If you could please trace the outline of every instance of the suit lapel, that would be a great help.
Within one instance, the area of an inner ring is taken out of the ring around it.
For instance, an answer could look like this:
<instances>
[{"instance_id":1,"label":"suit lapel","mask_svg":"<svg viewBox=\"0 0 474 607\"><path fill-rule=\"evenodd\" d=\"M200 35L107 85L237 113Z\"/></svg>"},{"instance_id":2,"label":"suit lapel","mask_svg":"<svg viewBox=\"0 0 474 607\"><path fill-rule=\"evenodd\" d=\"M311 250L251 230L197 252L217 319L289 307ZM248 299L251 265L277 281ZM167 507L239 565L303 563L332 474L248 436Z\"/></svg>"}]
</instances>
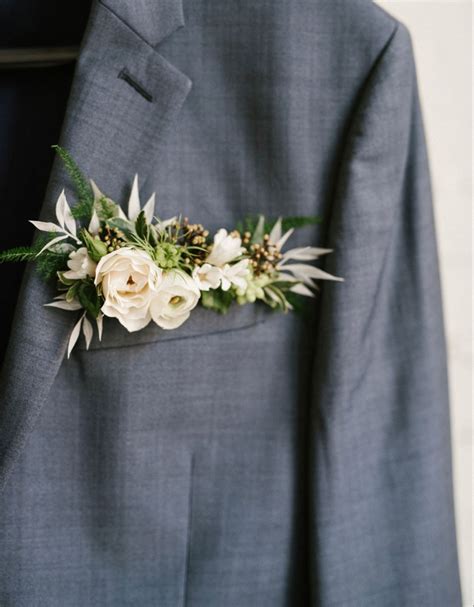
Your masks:
<instances>
[{"instance_id":1,"label":"suit lapel","mask_svg":"<svg viewBox=\"0 0 474 607\"><path fill-rule=\"evenodd\" d=\"M130 187L135 172L152 180L150 173L164 143L167 132L172 125L191 87L189 78L169 63L153 47L183 24L181 0L168 0L158 3L147 0L109 0L94 3L78 61L60 142L73 156L86 176L93 178L112 197L121 201ZM25 274L0 382L0 489L4 484L48 395L65 354L66 346L75 318L72 314L42 306L54 296L54 288L41 282L30 266ZM69 181L60 163L55 161L41 213L42 220L54 220L54 207L59 192ZM73 198L72 192L66 188L69 198Z\"/></svg>"}]
</instances>

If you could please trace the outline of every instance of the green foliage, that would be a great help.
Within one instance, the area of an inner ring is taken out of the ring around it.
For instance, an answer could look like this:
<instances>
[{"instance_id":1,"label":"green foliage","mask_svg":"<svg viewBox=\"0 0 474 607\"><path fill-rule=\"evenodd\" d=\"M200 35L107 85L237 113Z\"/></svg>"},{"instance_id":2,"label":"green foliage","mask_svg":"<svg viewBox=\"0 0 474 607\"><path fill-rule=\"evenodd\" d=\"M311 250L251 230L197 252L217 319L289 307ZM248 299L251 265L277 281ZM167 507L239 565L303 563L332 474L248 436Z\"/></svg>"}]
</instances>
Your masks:
<instances>
[{"instance_id":1,"label":"green foliage","mask_svg":"<svg viewBox=\"0 0 474 607\"><path fill-rule=\"evenodd\" d=\"M69 256L69 252L56 252L48 249L42 253L39 257L36 258L36 270L45 281L49 281L56 277L58 272L65 269L67 267L67 263Z\"/></svg>"},{"instance_id":2,"label":"green foliage","mask_svg":"<svg viewBox=\"0 0 474 607\"><path fill-rule=\"evenodd\" d=\"M292 307L294 312L305 317L309 309L309 304L311 301L311 299L290 291L286 291L285 296L287 301Z\"/></svg>"},{"instance_id":3,"label":"green foliage","mask_svg":"<svg viewBox=\"0 0 474 607\"><path fill-rule=\"evenodd\" d=\"M90 315L94 319L98 317L101 306L101 300L96 287L92 281L88 280L85 280L78 283L75 295L83 307Z\"/></svg>"},{"instance_id":4,"label":"green foliage","mask_svg":"<svg viewBox=\"0 0 474 607\"><path fill-rule=\"evenodd\" d=\"M298 229L306 226L315 225L322 223L322 219L317 216L296 216L292 217L287 217L282 219L282 231L285 232L291 228Z\"/></svg>"},{"instance_id":5,"label":"green foliage","mask_svg":"<svg viewBox=\"0 0 474 607\"><path fill-rule=\"evenodd\" d=\"M323 220L317 216L292 216L290 217L282 218L282 229L283 233L292 228L298 229L306 226L320 224ZM236 229L241 233L243 233L247 231L253 234L258 224L259 216L248 216L242 221L238 222ZM266 218L264 225L264 233L269 233L277 220L275 219L270 219Z\"/></svg>"},{"instance_id":6,"label":"green foliage","mask_svg":"<svg viewBox=\"0 0 474 607\"><path fill-rule=\"evenodd\" d=\"M118 211L117 206L115 203L105 196L102 196L95 204L95 209L100 220L105 221L112 218L117 216Z\"/></svg>"},{"instance_id":7,"label":"green foliage","mask_svg":"<svg viewBox=\"0 0 474 607\"><path fill-rule=\"evenodd\" d=\"M69 252L59 252L48 249L38 256L38 254L48 241L55 237L55 233L48 236L44 235L37 238L31 247L17 247L0 253L0 263L7 262L15 262L36 261L36 269L40 275L45 280L50 280L56 277L58 271L63 270L66 266L69 255Z\"/></svg>"},{"instance_id":8,"label":"green foliage","mask_svg":"<svg viewBox=\"0 0 474 607\"><path fill-rule=\"evenodd\" d=\"M128 220L117 217L113 217L108 220L107 224L111 227L121 231L127 239L131 239L136 234L134 224Z\"/></svg>"},{"instance_id":9,"label":"green foliage","mask_svg":"<svg viewBox=\"0 0 474 607\"><path fill-rule=\"evenodd\" d=\"M147 223L144 211L142 210L139 214L135 222L135 230L138 237L144 240L148 240L149 232L150 232L149 227Z\"/></svg>"},{"instance_id":10,"label":"green foliage","mask_svg":"<svg viewBox=\"0 0 474 607\"><path fill-rule=\"evenodd\" d=\"M234 300L234 295L232 291L224 291L220 289L213 289L209 291L203 291L201 294L201 303L203 307L214 311L223 314L227 313L228 310Z\"/></svg>"},{"instance_id":11,"label":"green foliage","mask_svg":"<svg viewBox=\"0 0 474 607\"><path fill-rule=\"evenodd\" d=\"M34 259L37 253L32 247L17 247L1 252L0 253L0 263L9 262L20 262L29 261Z\"/></svg>"},{"instance_id":12,"label":"green foliage","mask_svg":"<svg viewBox=\"0 0 474 607\"><path fill-rule=\"evenodd\" d=\"M82 173L70 154L64 149L57 145L51 147L53 147L63 162L72 180L78 200L77 204L71 208L72 215L76 219L90 220L92 216L94 208L94 198L92 189L89 183Z\"/></svg>"}]
</instances>

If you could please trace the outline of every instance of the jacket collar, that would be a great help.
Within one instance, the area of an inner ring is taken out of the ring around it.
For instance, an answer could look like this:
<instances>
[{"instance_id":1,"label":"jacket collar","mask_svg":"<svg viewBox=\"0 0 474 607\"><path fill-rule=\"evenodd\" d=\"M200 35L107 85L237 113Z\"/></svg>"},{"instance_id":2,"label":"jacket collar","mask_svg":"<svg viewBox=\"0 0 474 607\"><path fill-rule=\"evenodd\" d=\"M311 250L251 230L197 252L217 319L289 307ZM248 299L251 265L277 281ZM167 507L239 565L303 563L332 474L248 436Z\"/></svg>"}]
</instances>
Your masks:
<instances>
[{"instance_id":1,"label":"jacket collar","mask_svg":"<svg viewBox=\"0 0 474 607\"><path fill-rule=\"evenodd\" d=\"M184 24L181 0L162 0L158 3L151 0L106 0L94 2L78 61L59 144L71 153L86 176L93 178L112 198L122 200L136 172L151 179L150 174L183 103L191 88L190 79L160 55L154 46ZM64 357L70 332L76 319L73 314L42 306L54 296L54 288L41 282L32 268L28 268L24 278L0 381L0 489L4 484L47 398ZM41 214L42 220L54 220L54 206L60 190L70 182L60 162L55 160ZM66 187L66 193L73 199L73 192Z\"/></svg>"},{"instance_id":2,"label":"jacket collar","mask_svg":"<svg viewBox=\"0 0 474 607\"><path fill-rule=\"evenodd\" d=\"M155 46L176 30L184 25L184 18L182 4L182 0L161 0L158 2L155 0L103 0L103 4L112 12L125 23L140 37L151 46Z\"/></svg>"}]
</instances>

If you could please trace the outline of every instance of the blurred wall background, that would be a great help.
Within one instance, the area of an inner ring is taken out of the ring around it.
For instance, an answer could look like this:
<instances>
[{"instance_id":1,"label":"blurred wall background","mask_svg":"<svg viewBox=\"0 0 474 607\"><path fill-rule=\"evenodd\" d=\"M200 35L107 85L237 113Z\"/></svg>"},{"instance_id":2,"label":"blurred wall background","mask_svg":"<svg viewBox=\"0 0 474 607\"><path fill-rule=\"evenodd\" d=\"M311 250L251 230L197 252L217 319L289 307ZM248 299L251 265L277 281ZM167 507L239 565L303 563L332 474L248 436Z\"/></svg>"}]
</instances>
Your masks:
<instances>
[{"instance_id":1,"label":"blurred wall background","mask_svg":"<svg viewBox=\"0 0 474 607\"><path fill-rule=\"evenodd\" d=\"M470 0L377 0L378 4L405 24L411 32L417 65L419 85L430 158L443 292L449 363L455 496L458 540L464 607L471 607L474 603L473 589L472 522L472 453L473 443L472 418L472 173L472 5Z\"/></svg>"}]
</instances>

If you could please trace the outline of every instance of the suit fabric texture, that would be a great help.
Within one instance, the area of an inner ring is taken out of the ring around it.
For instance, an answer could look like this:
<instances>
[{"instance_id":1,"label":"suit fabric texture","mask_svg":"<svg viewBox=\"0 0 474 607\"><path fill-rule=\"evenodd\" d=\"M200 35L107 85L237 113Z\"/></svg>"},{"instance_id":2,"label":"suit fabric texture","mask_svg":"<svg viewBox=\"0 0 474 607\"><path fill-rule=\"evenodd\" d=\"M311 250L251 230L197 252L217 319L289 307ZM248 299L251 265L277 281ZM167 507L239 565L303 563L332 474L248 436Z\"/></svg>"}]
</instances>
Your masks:
<instances>
[{"instance_id":1,"label":"suit fabric texture","mask_svg":"<svg viewBox=\"0 0 474 607\"><path fill-rule=\"evenodd\" d=\"M103 342L94 341L88 353L81 344L67 361L64 351L75 319L71 313L45 308L55 291L26 270L0 383L0 600L2 607L129 606L262 607L266 606L451 607L461 605L453 515L446 360L429 172L411 42L406 28L368 0L240 0L101 0L93 4L76 69L60 142L75 158L82 170L115 200L125 200L134 174L138 172L143 196L157 191L157 213L164 218L180 212L214 230L260 211L268 216L319 215L323 222L294 236L295 245L311 243L335 249L323 266L346 282L324 284L305 316L278 315L258 306L235 306L226 317L199 308L181 328L167 333L154 326L130 335L114 321L105 324ZM61 165L55 162L41 216L52 221L55 201L64 184L71 199L70 182Z\"/></svg>"}]
</instances>

